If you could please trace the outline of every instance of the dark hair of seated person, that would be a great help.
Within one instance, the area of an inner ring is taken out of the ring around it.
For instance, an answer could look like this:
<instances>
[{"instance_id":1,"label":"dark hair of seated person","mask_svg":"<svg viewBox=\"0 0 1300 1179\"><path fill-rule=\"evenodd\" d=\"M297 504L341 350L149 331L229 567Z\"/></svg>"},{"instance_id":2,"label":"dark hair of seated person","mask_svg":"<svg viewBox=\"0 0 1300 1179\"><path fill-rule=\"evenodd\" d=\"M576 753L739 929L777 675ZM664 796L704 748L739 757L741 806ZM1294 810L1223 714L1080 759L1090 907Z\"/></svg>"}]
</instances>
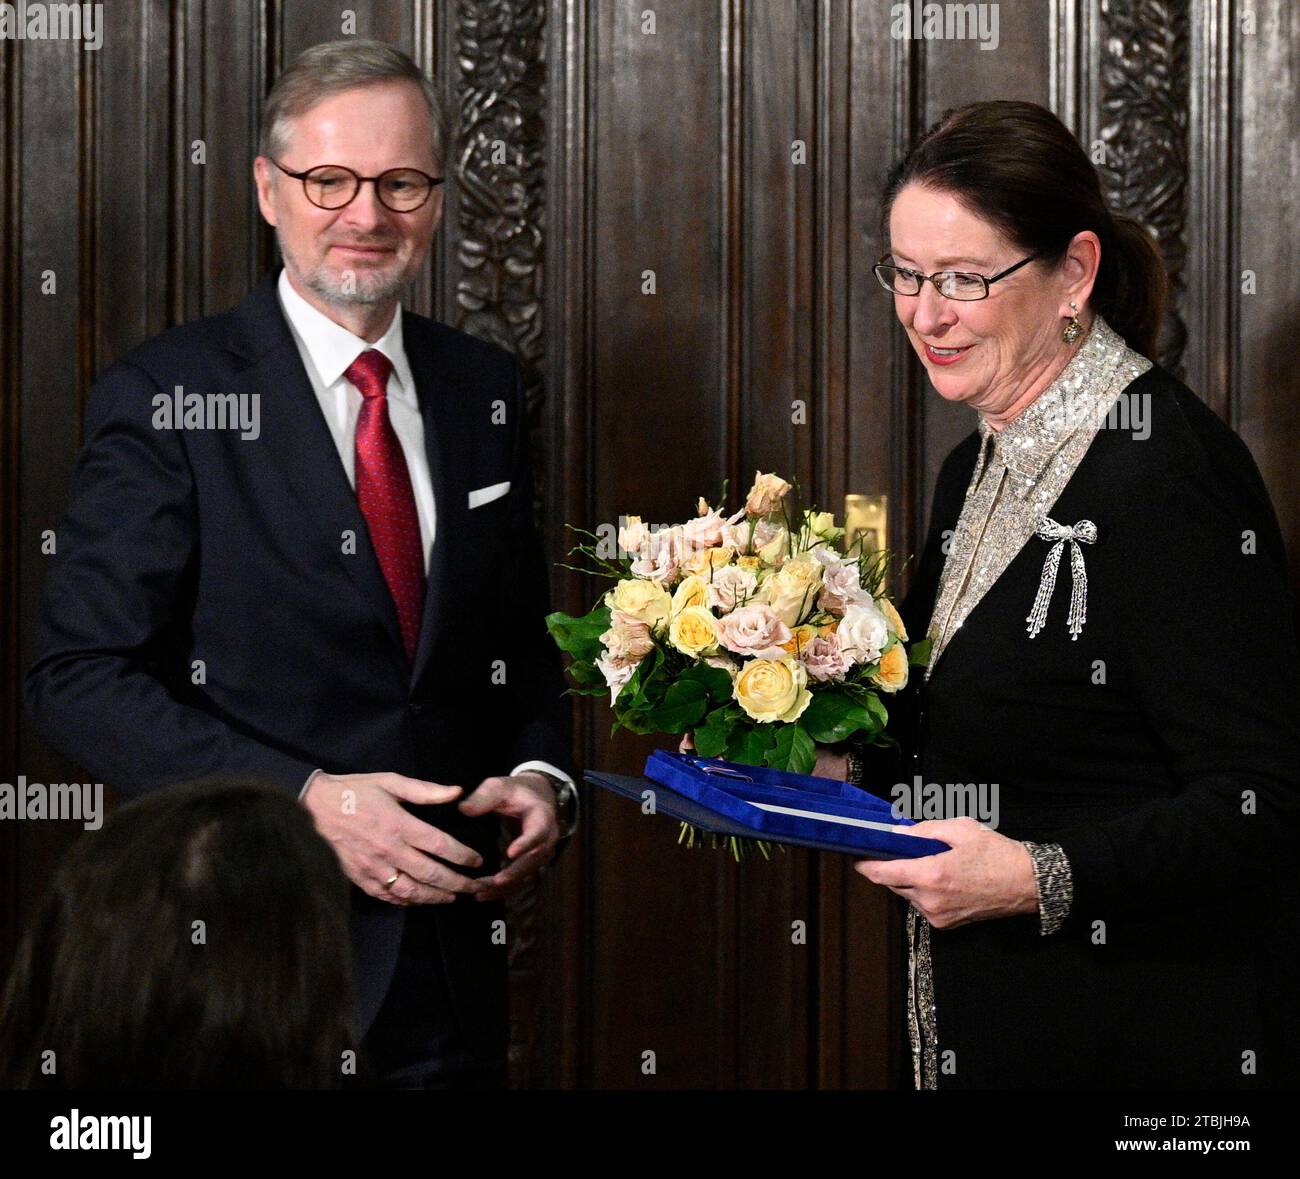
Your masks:
<instances>
[{"instance_id":1,"label":"dark hair of seated person","mask_svg":"<svg viewBox=\"0 0 1300 1179\"><path fill-rule=\"evenodd\" d=\"M209 783L165 788L122 807L98 831L84 833L60 864L19 945L0 1011L0 1084L7 1088L80 1089L265 1089L342 1087L351 1043L352 978L348 887L331 847L316 833L308 813L285 791L259 784Z\"/></svg>"}]
</instances>

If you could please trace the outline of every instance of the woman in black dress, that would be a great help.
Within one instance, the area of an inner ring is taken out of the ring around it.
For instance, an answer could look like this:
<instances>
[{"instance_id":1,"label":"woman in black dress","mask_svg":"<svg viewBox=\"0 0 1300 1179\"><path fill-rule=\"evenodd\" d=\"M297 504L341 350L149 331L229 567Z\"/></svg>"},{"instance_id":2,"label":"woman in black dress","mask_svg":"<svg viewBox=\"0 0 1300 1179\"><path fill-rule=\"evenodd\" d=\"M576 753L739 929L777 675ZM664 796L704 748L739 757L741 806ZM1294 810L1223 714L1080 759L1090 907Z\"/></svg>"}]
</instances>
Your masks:
<instances>
[{"instance_id":1,"label":"woman in black dress","mask_svg":"<svg viewBox=\"0 0 1300 1179\"><path fill-rule=\"evenodd\" d=\"M949 842L952 851L912 861L860 862L858 871L909 901L909 1031L917 1087L1238 1088L1290 1086L1297 1081L1297 837L1297 651L1280 528L1248 449L1191 391L1151 360L1166 287L1162 265L1145 232L1107 210L1092 165L1066 128L1042 107L994 101L948 113L894 169L883 199L883 222L889 251L876 271L938 395L974 408L979 426L942 465L928 538L903 615L913 638L933 638L931 665L917 689L914 772L924 787L981 784L994 788L996 830L967 816L932 820L913 830Z\"/></svg>"}]
</instances>

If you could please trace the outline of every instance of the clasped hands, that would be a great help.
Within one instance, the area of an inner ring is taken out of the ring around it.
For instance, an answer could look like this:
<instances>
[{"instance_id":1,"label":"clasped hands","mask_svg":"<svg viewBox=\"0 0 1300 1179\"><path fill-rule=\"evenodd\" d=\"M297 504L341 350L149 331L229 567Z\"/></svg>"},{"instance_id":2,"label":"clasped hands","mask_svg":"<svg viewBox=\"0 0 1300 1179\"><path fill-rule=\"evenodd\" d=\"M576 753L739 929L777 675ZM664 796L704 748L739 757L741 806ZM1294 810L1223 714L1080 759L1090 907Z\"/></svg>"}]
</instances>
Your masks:
<instances>
[{"instance_id":1,"label":"clasped hands","mask_svg":"<svg viewBox=\"0 0 1300 1179\"><path fill-rule=\"evenodd\" d=\"M462 787L418 780L394 773L316 774L302 800L320 833L332 845L348 878L370 896L397 905L450 903L459 894L474 895L480 902L513 896L554 854L559 836L555 792L546 777L528 770L515 776L489 777L459 803L459 811L472 818L495 812L517 830L506 852L507 864L491 877L472 878L456 870L456 866L474 869L483 866L483 856L445 832L406 811L399 800L421 805L449 804L462 795Z\"/></svg>"}]
</instances>

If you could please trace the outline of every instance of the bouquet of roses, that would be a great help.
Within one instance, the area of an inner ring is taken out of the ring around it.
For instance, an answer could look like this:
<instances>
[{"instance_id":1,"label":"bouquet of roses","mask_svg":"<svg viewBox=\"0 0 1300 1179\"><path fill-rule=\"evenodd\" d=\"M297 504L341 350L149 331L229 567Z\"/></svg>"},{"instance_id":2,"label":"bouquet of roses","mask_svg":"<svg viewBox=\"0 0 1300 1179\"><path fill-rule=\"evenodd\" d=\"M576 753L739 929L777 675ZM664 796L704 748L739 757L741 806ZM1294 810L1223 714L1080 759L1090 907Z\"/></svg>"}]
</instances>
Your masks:
<instances>
[{"instance_id":1,"label":"bouquet of roses","mask_svg":"<svg viewBox=\"0 0 1300 1179\"><path fill-rule=\"evenodd\" d=\"M830 512L792 511L786 501L791 484L774 474L758 474L741 510L730 516L699 499L697 517L683 524L650 529L637 517L627 517L617 536L617 548L596 533L573 550L615 583L584 617L550 614L546 624L557 645L570 656L573 693L610 695L615 724L639 733L692 734L699 755L806 774L814 768L817 744L886 743L887 711L880 695L895 693L907 683L909 664L904 624L882 589L889 556L882 551L867 553L859 542L846 551ZM914 645L910 662L922 663L928 643Z\"/></svg>"}]
</instances>

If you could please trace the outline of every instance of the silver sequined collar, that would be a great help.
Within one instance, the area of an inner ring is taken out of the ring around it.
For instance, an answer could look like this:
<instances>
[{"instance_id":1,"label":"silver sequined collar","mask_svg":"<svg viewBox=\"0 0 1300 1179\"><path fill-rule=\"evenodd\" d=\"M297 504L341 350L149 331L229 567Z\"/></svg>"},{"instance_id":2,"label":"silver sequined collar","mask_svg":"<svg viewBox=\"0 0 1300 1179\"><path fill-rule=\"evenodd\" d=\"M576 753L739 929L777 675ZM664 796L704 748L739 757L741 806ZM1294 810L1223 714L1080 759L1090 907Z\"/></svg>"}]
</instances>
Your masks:
<instances>
[{"instance_id":1,"label":"silver sequined collar","mask_svg":"<svg viewBox=\"0 0 1300 1179\"><path fill-rule=\"evenodd\" d=\"M1059 374L1030 405L999 431L994 431L981 416L978 423L982 453L988 438L993 438L993 461L1003 462L1012 476L1011 488L1020 499L1026 498L1055 454L1093 412L1099 392L1108 388L1115 370L1124 359L1126 349L1123 341L1100 316L1096 316L1085 341Z\"/></svg>"}]
</instances>

